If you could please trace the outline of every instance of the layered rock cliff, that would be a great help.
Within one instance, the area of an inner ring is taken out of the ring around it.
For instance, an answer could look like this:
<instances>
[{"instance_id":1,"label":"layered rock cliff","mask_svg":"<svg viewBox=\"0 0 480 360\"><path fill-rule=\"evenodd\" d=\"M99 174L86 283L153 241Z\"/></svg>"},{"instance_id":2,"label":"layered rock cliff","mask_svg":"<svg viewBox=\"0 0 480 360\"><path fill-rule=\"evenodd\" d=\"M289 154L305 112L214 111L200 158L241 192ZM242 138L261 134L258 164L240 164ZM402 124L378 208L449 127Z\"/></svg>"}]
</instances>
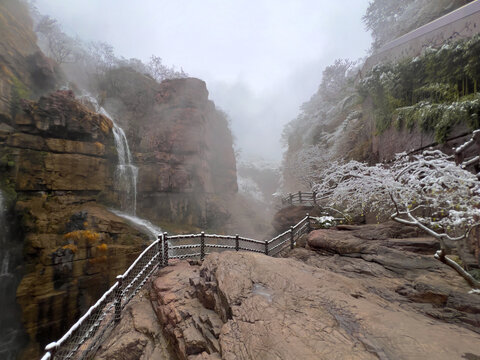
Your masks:
<instances>
[{"instance_id":1,"label":"layered rock cliff","mask_svg":"<svg viewBox=\"0 0 480 360\"><path fill-rule=\"evenodd\" d=\"M0 181L21 229L23 241L23 275L17 290L17 300L21 307L22 321L30 340L28 348L24 354L25 358L36 357L44 344L60 336L111 284L119 273L123 272L135 258L149 239L109 212L102 203L115 204L116 198L113 182L117 154L113 143L112 120L89 110L76 100L71 91L59 91L35 101L23 101L23 111L15 116L4 133L0 139Z\"/></svg>"},{"instance_id":2,"label":"layered rock cliff","mask_svg":"<svg viewBox=\"0 0 480 360\"><path fill-rule=\"evenodd\" d=\"M126 131L139 170L138 185L138 213L154 221L167 224L177 223L181 226L190 225L217 230L225 225L229 217L227 203L237 191L236 164L232 144L232 136L225 117L215 107L214 103L208 99L208 93L205 82L192 78L167 80L160 83L129 68L120 68L108 72L99 84L100 93L105 107L116 116L119 122Z\"/></svg>"},{"instance_id":3,"label":"layered rock cliff","mask_svg":"<svg viewBox=\"0 0 480 360\"><path fill-rule=\"evenodd\" d=\"M18 304L23 328L28 344L0 343L0 356L12 357L21 350L23 359L38 357L45 344L60 337L134 260L150 239L109 211L110 207L119 208L121 203L116 180L118 157L112 132L113 123L109 118L95 112L95 108L84 101L79 101L71 91L55 91L65 82L59 66L39 50L27 10L20 1L7 0L0 3L0 187L10 225L7 248L0 249L2 265L6 262L15 279L8 287L8 301L0 303ZM128 69L111 70L117 77L109 88L107 75L99 85L105 105L109 106L125 129L139 169L138 186L138 212L174 231L185 231L189 225L219 229L230 219L226 203L237 191L235 160L232 148L232 138L225 119L208 98L205 82L195 79L170 80L160 84L148 77ZM15 316L0 317L2 320L15 321ZM10 307L7 312L17 314ZM12 324L16 330L21 324Z\"/></svg>"}]
</instances>

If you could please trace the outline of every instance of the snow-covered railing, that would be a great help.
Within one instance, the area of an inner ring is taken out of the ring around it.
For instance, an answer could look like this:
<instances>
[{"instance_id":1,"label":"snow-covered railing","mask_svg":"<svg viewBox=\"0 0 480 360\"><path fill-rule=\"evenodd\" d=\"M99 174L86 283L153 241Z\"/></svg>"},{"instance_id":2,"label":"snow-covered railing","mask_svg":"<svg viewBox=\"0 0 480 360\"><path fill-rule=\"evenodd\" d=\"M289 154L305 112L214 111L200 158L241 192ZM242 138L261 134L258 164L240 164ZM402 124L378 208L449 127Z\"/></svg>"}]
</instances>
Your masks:
<instances>
[{"instance_id":1,"label":"snow-covered railing","mask_svg":"<svg viewBox=\"0 0 480 360\"><path fill-rule=\"evenodd\" d=\"M287 248L293 249L298 238L310 231L312 218L308 214L301 221L283 233L270 240L262 241L244 237L199 233L200 234L177 235L160 234L157 240L148 246L122 275L117 276L117 281L58 341L48 344L45 349L45 353L41 360L66 359L90 359L104 340L121 318L121 312L157 269L168 265L169 259L192 259L203 260L205 256L213 252L232 251L249 251L275 256Z\"/></svg>"},{"instance_id":2,"label":"snow-covered railing","mask_svg":"<svg viewBox=\"0 0 480 360\"><path fill-rule=\"evenodd\" d=\"M316 204L317 199L316 194L315 192L304 192L300 191L295 193L290 193L281 199L282 203L283 206L294 205L298 205L315 206Z\"/></svg>"},{"instance_id":3,"label":"snow-covered railing","mask_svg":"<svg viewBox=\"0 0 480 360\"><path fill-rule=\"evenodd\" d=\"M159 264L163 264L163 237L161 236L145 249L122 275L117 276L117 280L113 286L72 326L68 332L57 341L49 344L45 347L46 352L41 360L56 359L83 359L88 358L89 354L93 354L114 326L114 324L120 320L121 312L131 299L142 287Z\"/></svg>"}]
</instances>

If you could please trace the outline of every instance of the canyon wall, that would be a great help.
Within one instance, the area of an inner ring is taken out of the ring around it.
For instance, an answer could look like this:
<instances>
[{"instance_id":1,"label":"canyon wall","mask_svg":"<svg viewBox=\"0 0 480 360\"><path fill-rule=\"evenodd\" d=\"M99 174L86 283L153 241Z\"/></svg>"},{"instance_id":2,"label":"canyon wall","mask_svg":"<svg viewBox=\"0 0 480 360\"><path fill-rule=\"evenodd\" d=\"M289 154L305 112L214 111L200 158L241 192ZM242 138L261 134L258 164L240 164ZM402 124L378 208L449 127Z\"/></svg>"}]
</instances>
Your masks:
<instances>
[{"instance_id":1,"label":"canyon wall","mask_svg":"<svg viewBox=\"0 0 480 360\"><path fill-rule=\"evenodd\" d=\"M120 68L108 72L99 84L100 93L107 110L115 115L117 120L126 131L134 157L134 161L139 166L138 187L138 214L174 230L182 228L186 225L201 228L219 230L229 221L230 216L227 206L237 192L236 164L232 143L232 136L225 116L215 108L214 103L208 99L208 93L205 82L194 78L168 80L158 83L152 79L129 68Z\"/></svg>"},{"instance_id":2,"label":"canyon wall","mask_svg":"<svg viewBox=\"0 0 480 360\"><path fill-rule=\"evenodd\" d=\"M102 294L133 261L151 239L130 226L121 218L110 212L109 208L120 208L120 198L116 184L118 156L114 140L112 120L95 112L95 107L76 98L72 90L54 91L63 85L66 77L55 62L44 55L37 46L27 9L19 1L7 0L0 3L0 187L5 218L9 226L9 240L2 239L1 264L7 263L14 278L0 302L16 308L3 309L12 315L12 329L21 329L7 345L0 342L0 353L4 359L12 359L19 355L23 360L38 357L46 343L58 339ZM116 69L105 75L97 85L104 105L116 115L116 119L125 130L138 168L138 212L170 231L189 231L189 226L220 230L231 218L227 205L237 190L235 161L232 145L232 138L226 119L209 100L205 83L197 79L182 79L165 81L160 84L148 77L128 69Z\"/></svg>"},{"instance_id":3,"label":"canyon wall","mask_svg":"<svg viewBox=\"0 0 480 360\"><path fill-rule=\"evenodd\" d=\"M111 120L89 110L75 99L71 91L59 91L35 101L23 101L23 109L9 124L3 123L5 129L0 139L0 181L10 209L20 229L16 243L23 241L23 256L20 263L22 276L16 292L17 300L21 308L22 322L30 340L24 358L36 357L46 343L59 337L113 283L115 276L124 271L149 241L147 237L124 223L122 219L109 212L104 204L117 204L113 183L116 160L116 152L113 141Z\"/></svg>"}]
</instances>

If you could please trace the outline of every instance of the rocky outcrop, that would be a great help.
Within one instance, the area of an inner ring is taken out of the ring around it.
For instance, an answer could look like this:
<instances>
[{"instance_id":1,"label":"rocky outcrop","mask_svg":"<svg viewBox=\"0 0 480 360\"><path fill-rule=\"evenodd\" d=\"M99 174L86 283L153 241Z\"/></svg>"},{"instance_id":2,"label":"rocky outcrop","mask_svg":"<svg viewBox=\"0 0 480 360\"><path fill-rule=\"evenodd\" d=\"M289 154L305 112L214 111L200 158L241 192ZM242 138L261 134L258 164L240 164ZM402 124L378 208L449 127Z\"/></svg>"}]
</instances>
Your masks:
<instances>
[{"instance_id":1,"label":"rocky outcrop","mask_svg":"<svg viewBox=\"0 0 480 360\"><path fill-rule=\"evenodd\" d=\"M430 237L419 237L418 230L393 223L379 225L357 226L343 226L336 230L317 230L310 233L307 240L308 247L322 254L331 256L319 262L311 252L298 251L294 256L314 265L356 278L366 283L375 280L377 291L382 297L404 303L429 316L465 327L477 332L480 328L480 295L468 295L468 284L453 270L432 257L439 248L438 241Z\"/></svg>"},{"instance_id":2,"label":"rocky outcrop","mask_svg":"<svg viewBox=\"0 0 480 360\"><path fill-rule=\"evenodd\" d=\"M94 358L96 360L150 360L154 359L169 360L177 360L177 357L172 353L167 339L164 337L161 325L156 321L156 317L151 305L149 297L148 290L143 290L133 299L123 311L121 321L114 329L108 340L101 344Z\"/></svg>"},{"instance_id":3,"label":"rocky outcrop","mask_svg":"<svg viewBox=\"0 0 480 360\"><path fill-rule=\"evenodd\" d=\"M119 122L126 130L136 163L139 167L138 186L138 212L153 221L174 222L201 227L218 228L224 226L229 217L227 203L237 191L236 170L235 158L232 146L232 136L225 116L215 108L214 103L208 99L208 93L205 82L194 78L166 80L159 84L152 79L127 68L120 68L107 73L100 85L106 108L117 116Z\"/></svg>"},{"instance_id":4,"label":"rocky outcrop","mask_svg":"<svg viewBox=\"0 0 480 360\"><path fill-rule=\"evenodd\" d=\"M290 252L289 258L273 258L258 254L242 252L228 252L209 254L201 265L185 262L176 262L161 270L152 287L152 303L158 318L180 359L412 359L423 358L454 359L479 357L480 330L480 296L470 293L466 282L452 270L429 255L437 246L433 239L410 237L414 232L396 229L393 225L384 227L347 227L342 230L320 230L309 233L308 242L310 249L297 248Z\"/></svg>"},{"instance_id":5,"label":"rocky outcrop","mask_svg":"<svg viewBox=\"0 0 480 360\"><path fill-rule=\"evenodd\" d=\"M436 143L433 132L425 132L415 126L412 130L403 129L389 128L380 134L372 137L371 150L376 157L377 162L390 161L394 158L396 154L403 152L408 152L419 149L426 149L430 148L438 149L447 154L453 154L453 149L459 146L471 138L471 130L464 125L457 125L451 129L448 139L452 139L440 144ZM471 156L470 152L467 156Z\"/></svg>"},{"instance_id":6,"label":"rocky outcrop","mask_svg":"<svg viewBox=\"0 0 480 360\"><path fill-rule=\"evenodd\" d=\"M187 261L176 262L174 266L162 269L158 274L158 278L154 280L151 295L153 307L168 339L171 341L180 359L185 359L190 356L204 352L215 353L220 352L219 337L223 322L219 316L212 307L205 307L199 298L195 297L196 291L194 284L198 285L200 266L191 266Z\"/></svg>"},{"instance_id":7,"label":"rocky outcrop","mask_svg":"<svg viewBox=\"0 0 480 360\"><path fill-rule=\"evenodd\" d=\"M93 112L77 101L71 91L59 91L34 101L23 101L23 112L17 114L11 126L3 126L4 131L0 137L0 183L22 231L23 243L23 276L17 290L17 300L21 307L23 325L31 341L22 358L35 358L46 343L60 337L115 280L115 276L123 272L138 255L150 239L125 224L123 220L109 212L103 203L116 204L117 198L113 184L114 173L117 156L113 140L111 120Z\"/></svg>"},{"instance_id":8,"label":"rocky outcrop","mask_svg":"<svg viewBox=\"0 0 480 360\"><path fill-rule=\"evenodd\" d=\"M0 139L2 149L0 160L2 168L2 180L6 186L17 192L32 191L91 191L97 194L102 191L105 193L113 191L111 161L116 155L113 145L112 124L110 119L90 111L77 101L71 91L59 91L36 101L23 101L23 112L17 115L12 126L4 127L4 134Z\"/></svg>"}]
</instances>

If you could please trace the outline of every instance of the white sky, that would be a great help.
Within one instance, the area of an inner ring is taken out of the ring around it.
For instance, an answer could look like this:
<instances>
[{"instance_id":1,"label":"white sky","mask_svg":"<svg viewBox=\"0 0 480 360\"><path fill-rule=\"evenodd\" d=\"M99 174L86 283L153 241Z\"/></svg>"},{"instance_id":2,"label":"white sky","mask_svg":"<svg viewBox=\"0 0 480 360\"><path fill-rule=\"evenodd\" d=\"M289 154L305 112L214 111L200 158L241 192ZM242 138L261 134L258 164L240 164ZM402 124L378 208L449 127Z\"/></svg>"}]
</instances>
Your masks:
<instances>
[{"instance_id":1,"label":"white sky","mask_svg":"<svg viewBox=\"0 0 480 360\"><path fill-rule=\"evenodd\" d=\"M212 100L232 118L232 129L238 146L244 155L259 155L268 160L279 161L282 155L280 136L284 125L298 114L300 105L309 99L319 85L323 68L338 58L356 59L365 56L371 40L360 20L368 5L368 0L148 0L37 0L36 4L41 12L58 19L67 34L76 35L86 41L104 41L113 45L117 54L127 58L133 57L147 60L152 53L163 58L165 64L181 67L191 76L205 80Z\"/></svg>"}]
</instances>

